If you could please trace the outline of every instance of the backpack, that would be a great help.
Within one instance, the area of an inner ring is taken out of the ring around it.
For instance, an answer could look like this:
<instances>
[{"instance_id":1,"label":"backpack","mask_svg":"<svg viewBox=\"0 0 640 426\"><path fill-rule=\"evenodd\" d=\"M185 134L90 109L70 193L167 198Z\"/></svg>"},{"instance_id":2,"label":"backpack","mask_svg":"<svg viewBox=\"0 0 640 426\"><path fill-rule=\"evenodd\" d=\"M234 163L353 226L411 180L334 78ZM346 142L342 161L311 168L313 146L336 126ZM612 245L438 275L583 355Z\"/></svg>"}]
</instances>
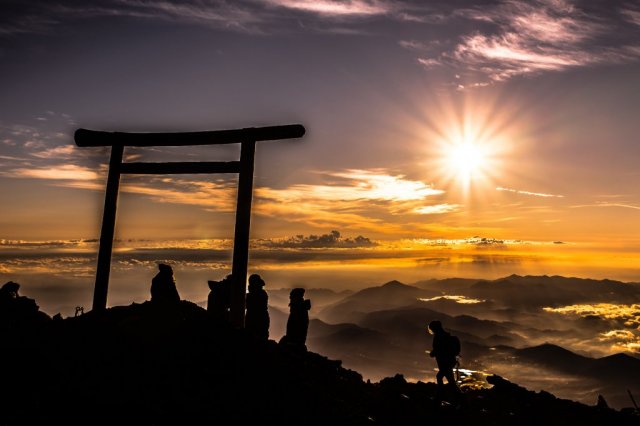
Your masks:
<instances>
[{"instance_id":1,"label":"backpack","mask_svg":"<svg viewBox=\"0 0 640 426\"><path fill-rule=\"evenodd\" d=\"M449 335L447 341L447 351L451 356L456 357L460 354L461 350L461 346L460 341L458 337L453 335Z\"/></svg>"}]
</instances>

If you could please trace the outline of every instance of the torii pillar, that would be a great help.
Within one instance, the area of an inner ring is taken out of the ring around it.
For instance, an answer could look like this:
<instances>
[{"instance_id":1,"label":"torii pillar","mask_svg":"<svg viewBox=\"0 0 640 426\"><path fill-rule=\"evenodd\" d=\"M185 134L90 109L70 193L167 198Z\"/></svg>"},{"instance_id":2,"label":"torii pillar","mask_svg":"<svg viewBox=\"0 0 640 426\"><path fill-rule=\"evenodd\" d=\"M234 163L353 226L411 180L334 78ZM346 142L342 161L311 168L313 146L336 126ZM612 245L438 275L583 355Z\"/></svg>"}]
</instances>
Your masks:
<instances>
[{"instance_id":1,"label":"torii pillar","mask_svg":"<svg viewBox=\"0 0 640 426\"><path fill-rule=\"evenodd\" d=\"M171 133L137 133L107 132L78 129L75 133L75 143L80 147L112 146L106 190L93 301L93 310L97 311L106 309L109 278L113 244L120 176L124 173L135 174L191 174L214 173L239 173L232 269L234 280L232 284L230 322L238 328L244 327L246 284L247 276L255 149L256 142L260 141L299 138L305 134L305 128L301 125L280 126L214 131ZM122 163L124 148L128 146L144 147L230 144L241 143L240 161L226 162L180 162L158 163Z\"/></svg>"}]
</instances>

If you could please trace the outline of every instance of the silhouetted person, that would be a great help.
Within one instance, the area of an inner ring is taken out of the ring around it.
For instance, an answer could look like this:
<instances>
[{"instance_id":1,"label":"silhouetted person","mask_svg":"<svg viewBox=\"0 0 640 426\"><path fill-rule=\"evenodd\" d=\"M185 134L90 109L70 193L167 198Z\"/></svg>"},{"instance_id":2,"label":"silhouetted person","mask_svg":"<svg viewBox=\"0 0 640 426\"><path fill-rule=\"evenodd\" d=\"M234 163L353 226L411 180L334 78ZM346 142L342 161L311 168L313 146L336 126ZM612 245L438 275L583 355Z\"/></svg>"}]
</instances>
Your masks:
<instances>
[{"instance_id":1,"label":"silhouetted person","mask_svg":"<svg viewBox=\"0 0 640 426\"><path fill-rule=\"evenodd\" d=\"M254 274L249 277L248 293L246 297L246 306L245 329L253 336L260 340L268 340L269 334L270 317L268 311L268 297L267 292L262 288L266 285L264 281L258 274Z\"/></svg>"},{"instance_id":2,"label":"silhouetted person","mask_svg":"<svg viewBox=\"0 0 640 426\"><path fill-rule=\"evenodd\" d=\"M435 357L439 370L436 376L437 380L439 394L441 394L444 386L443 378L446 378L449 386L457 392L458 390L454 376L453 370L457 362L456 358L460 352L460 343L458 338L445 331L440 321L435 320L430 322L428 328L430 333L434 335L433 340L432 351L428 354L432 357Z\"/></svg>"},{"instance_id":3,"label":"silhouetted person","mask_svg":"<svg viewBox=\"0 0 640 426\"><path fill-rule=\"evenodd\" d=\"M229 275L220 281L208 281L209 288L211 290L208 297L207 309L210 314L211 318L218 322L228 322L229 318L230 302L230 294L233 276Z\"/></svg>"},{"instance_id":4,"label":"silhouetted person","mask_svg":"<svg viewBox=\"0 0 640 426\"><path fill-rule=\"evenodd\" d=\"M10 282L5 283L0 290L0 309L7 307L12 305L19 296L18 293L20 285L12 281L8 281Z\"/></svg>"},{"instance_id":5,"label":"silhouetted person","mask_svg":"<svg viewBox=\"0 0 640 426\"><path fill-rule=\"evenodd\" d=\"M171 266L164 264L158 264L159 272L152 280L151 289L151 302L159 305L168 306L176 304L181 301L177 290Z\"/></svg>"},{"instance_id":6,"label":"silhouetted person","mask_svg":"<svg viewBox=\"0 0 640 426\"><path fill-rule=\"evenodd\" d=\"M5 283L0 290L0 322L3 327L11 327L15 325L16 321L16 315L19 284L11 281Z\"/></svg>"},{"instance_id":7,"label":"silhouetted person","mask_svg":"<svg viewBox=\"0 0 640 426\"><path fill-rule=\"evenodd\" d=\"M36 303L34 299L19 295L20 284L10 281L3 285L0 291L0 326L9 328L33 325L50 319L49 315L39 311L39 307Z\"/></svg>"},{"instance_id":8,"label":"silhouetted person","mask_svg":"<svg viewBox=\"0 0 640 426\"><path fill-rule=\"evenodd\" d=\"M310 300L304 298L305 289L301 288L293 288L290 293L290 314L287 322L286 335L282 338L281 343L285 343L292 346L306 349L306 340L309 322L309 317L308 312L311 308L311 304Z\"/></svg>"},{"instance_id":9,"label":"silhouetted person","mask_svg":"<svg viewBox=\"0 0 640 426\"><path fill-rule=\"evenodd\" d=\"M609 410L610 408L603 395L599 394L597 400L596 407L600 410Z\"/></svg>"}]
</instances>

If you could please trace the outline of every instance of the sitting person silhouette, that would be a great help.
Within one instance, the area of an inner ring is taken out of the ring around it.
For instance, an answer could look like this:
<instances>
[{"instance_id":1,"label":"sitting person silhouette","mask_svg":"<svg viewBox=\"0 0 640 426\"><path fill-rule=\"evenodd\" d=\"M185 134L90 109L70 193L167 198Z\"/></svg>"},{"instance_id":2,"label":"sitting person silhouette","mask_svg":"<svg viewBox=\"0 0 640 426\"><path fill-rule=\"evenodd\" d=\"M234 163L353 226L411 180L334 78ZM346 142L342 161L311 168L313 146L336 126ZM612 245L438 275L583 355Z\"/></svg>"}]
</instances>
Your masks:
<instances>
[{"instance_id":1,"label":"sitting person silhouette","mask_svg":"<svg viewBox=\"0 0 640 426\"><path fill-rule=\"evenodd\" d=\"M309 322L309 317L308 312L311 307L311 303L309 299L304 299L305 288L293 288L290 293L290 314L287 322L286 335L281 339L280 343L284 343L293 347L306 349L306 340Z\"/></svg>"},{"instance_id":2,"label":"sitting person silhouette","mask_svg":"<svg viewBox=\"0 0 640 426\"><path fill-rule=\"evenodd\" d=\"M0 288L0 328L9 328L35 325L51 318L40 310L34 299L19 295L20 284L12 281L9 281Z\"/></svg>"},{"instance_id":3,"label":"sitting person silhouette","mask_svg":"<svg viewBox=\"0 0 640 426\"><path fill-rule=\"evenodd\" d=\"M212 319L217 322L222 323L226 323L229 321L230 299L230 293L233 280L233 276L230 274L220 281L208 281L208 283L210 290L207 303L207 309Z\"/></svg>"},{"instance_id":4,"label":"sitting person silhouette","mask_svg":"<svg viewBox=\"0 0 640 426\"><path fill-rule=\"evenodd\" d=\"M0 290L0 309L2 309L13 304L18 297L19 297L18 293L20 285L12 281L8 281L10 282L5 283Z\"/></svg>"},{"instance_id":5,"label":"sitting person silhouette","mask_svg":"<svg viewBox=\"0 0 640 426\"><path fill-rule=\"evenodd\" d=\"M246 298L245 330L259 340L268 340L269 334L270 317L268 311L268 297L267 293L263 288L265 284L264 280L257 274L252 274L249 278L248 292Z\"/></svg>"},{"instance_id":6,"label":"sitting person silhouette","mask_svg":"<svg viewBox=\"0 0 640 426\"><path fill-rule=\"evenodd\" d=\"M173 273L172 267L165 264L158 264L159 272L152 280L150 292L151 292L151 302L155 304L166 306L179 303L180 301L180 297L177 290Z\"/></svg>"},{"instance_id":7,"label":"sitting person silhouette","mask_svg":"<svg viewBox=\"0 0 640 426\"><path fill-rule=\"evenodd\" d=\"M444 386L443 378L447 379L448 384L455 392L459 392L454 376L453 370L457 362L457 357L460 353L460 342L458 338L445 331L440 321L434 320L429 323L428 328L428 332L434 336L433 339L432 349L429 354L431 358L435 356L439 371L436 376L438 387L438 394L442 394Z\"/></svg>"}]
</instances>

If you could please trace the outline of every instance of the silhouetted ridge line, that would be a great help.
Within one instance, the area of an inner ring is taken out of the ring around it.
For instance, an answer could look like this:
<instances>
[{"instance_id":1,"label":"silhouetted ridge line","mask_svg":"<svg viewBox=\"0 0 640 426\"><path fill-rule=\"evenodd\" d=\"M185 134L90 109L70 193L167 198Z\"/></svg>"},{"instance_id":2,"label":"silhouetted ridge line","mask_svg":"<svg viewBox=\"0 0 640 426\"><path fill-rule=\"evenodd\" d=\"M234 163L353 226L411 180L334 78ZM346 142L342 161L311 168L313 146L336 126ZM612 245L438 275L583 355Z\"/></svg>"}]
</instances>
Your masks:
<instances>
[{"instance_id":1,"label":"silhouetted ridge line","mask_svg":"<svg viewBox=\"0 0 640 426\"><path fill-rule=\"evenodd\" d=\"M38 424L73 423L80 419L92 419L95 424L222 424L228 422L287 425L328 425L469 424L480 425L521 424L633 425L639 419L628 410L620 412L559 399L546 392L535 393L495 376L489 379L494 385L493 389L465 391L463 404L442 404L438 403L436 385L432 383L409 383L400 375L374 383L365 383L358 373L342 368L340 361L333 361L312 352L294 350L271 341L263 342L238 329L212 322L208 312L187 300L166 305L149 302L91 312L75 318L47 322L35 327L5 333L0 341L0 355L5 366L0 396L3 403L2 424ZM346 340L355 328L344 325Z\"/></svg>"}]
</instances>

